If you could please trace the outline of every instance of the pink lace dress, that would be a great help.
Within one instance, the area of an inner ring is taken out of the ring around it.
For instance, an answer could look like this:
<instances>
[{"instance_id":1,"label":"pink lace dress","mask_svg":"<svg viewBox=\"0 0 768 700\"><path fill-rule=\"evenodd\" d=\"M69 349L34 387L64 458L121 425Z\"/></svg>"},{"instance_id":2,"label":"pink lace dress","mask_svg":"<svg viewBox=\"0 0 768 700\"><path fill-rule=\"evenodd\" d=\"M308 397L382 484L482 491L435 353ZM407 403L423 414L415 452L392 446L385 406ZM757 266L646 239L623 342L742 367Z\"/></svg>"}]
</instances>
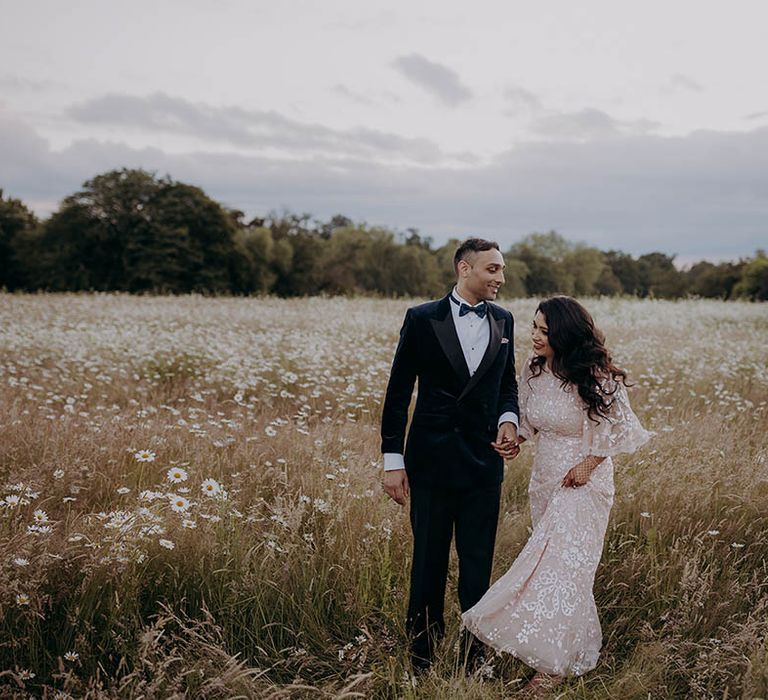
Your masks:
<instances>
[{"instance_id":1,"label":"pink lace dress","mask_svg":"<svg viewBox=\"0 0 768 700\"><path fill-rule=\"evenodd\" d=\"M546 371L531 378L527 360L520 381L520 435L537 443L529 487L533 531L525 547L506 573L494 583L480 601L462 615L464 625L480 639L499 651L512 654L538 671L558 675L580 675L596 667L602 643L602 634L593 595L594 576L602 553L603 543L614 495L612 455L633 451L649 439L650 433L644 430L630 407L625 387L619 382L608 417L597 423L588 419L585 406L574 385L562 386L561 381ZM608 457L594 471L586 485L576 488L563 488L561 483L566 473L588 455ZM615 388L615 382L606 379L604 387Z\"/></svg>"}]
</instances>

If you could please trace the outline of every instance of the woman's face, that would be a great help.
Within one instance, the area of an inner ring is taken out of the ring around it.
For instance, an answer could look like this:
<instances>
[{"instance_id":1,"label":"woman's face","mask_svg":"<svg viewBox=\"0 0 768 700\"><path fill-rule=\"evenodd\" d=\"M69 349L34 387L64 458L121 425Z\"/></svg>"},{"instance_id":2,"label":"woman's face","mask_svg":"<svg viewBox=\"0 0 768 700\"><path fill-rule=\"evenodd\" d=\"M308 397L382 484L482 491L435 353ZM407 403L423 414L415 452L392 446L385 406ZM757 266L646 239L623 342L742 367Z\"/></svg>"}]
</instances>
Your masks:
<instances>
[{"instance_id":1,"label":"woman's face","mask_svg":"<svg viewBox=\"0 0 768 700\"><path fill-rule=\"evenodd\" d=\"M534 354L538 356L544 357L548 362L554 357L554 351L549 343L548 334L548 330L546 318L540 311L537 311L532 323L532 341Z\"/></svg>"}]
</instances>

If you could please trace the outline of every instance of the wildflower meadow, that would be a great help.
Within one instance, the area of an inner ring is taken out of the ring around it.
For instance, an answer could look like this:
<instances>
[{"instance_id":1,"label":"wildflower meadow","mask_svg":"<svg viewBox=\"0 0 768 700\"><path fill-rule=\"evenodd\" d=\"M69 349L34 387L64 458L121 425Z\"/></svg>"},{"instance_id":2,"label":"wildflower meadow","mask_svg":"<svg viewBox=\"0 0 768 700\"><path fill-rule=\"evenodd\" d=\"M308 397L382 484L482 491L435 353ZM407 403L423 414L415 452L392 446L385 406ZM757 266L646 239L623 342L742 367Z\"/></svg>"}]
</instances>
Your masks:
<instances>
[{"instance_id":1,"label":"wildflower meadow","mask_svg":"<svg viewBox=\"0 0 768 700\"><path fill-rule=\"evenodd\" d=\"M498 657L478 675L467 677L455 660L459 615L453 574L448 584L448 632L433 672L417 679L411 677L404 627L411 545L407 512L388 499L380 487L379 416L403 312L416 301L342 298L302 299L0 294L0 697L101 698L512 698L531 671L510 657ZM768 307L740 302L612 299L584 300L631 380L630 398L639 418L655 437L640 452L616 458L617 494L595 590L605 647L598 669L557 689L561 698L767 698L768 684ZM533 454L528 446L507 466L493 578L500 576L528 537L527 481ZM529 352L529 328L536 300L502 300L515 316L518 368Z\"/></svg>"}]
</instances>

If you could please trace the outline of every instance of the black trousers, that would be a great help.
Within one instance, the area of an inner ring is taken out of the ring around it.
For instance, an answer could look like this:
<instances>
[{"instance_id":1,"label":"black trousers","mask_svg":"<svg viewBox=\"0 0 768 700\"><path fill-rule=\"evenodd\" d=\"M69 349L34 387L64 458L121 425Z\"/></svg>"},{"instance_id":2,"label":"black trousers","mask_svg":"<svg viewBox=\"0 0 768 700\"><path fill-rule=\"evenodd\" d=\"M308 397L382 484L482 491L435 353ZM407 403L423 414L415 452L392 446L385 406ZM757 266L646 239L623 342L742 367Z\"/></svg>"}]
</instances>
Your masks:
<instances>
[{"instance_id":1,"label":"black trousers","mask_svg":"<svg viewBox=\"0 0 768 700\"><path fill-rule=\"evenodd\" d=\"M411 654L414 667L426 667L432 662L436 643L444 634L444 603L451 542L455 534L455 544L459 562L458 596L462 613L473 606L489 588L500 503L501 483L468 491L449 491L411 486L410 514L414 543L407 625L411 640Z\"/></svg>"}]
</instances>

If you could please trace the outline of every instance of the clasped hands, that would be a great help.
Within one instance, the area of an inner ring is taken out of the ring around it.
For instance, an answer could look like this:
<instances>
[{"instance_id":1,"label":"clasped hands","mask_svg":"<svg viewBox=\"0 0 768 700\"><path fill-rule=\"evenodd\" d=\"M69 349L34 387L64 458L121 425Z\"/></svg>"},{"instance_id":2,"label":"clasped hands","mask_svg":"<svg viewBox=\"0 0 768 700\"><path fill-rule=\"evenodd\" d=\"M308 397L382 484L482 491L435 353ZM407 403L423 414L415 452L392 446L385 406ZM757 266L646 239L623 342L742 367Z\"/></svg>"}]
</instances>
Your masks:
<instances>
[{"instance_id":1,"label":"clasped hands","mask_svg":"<svg viewBox=\"0 0 768 700\"><path fill-rule=\"evenodd\" d=\"M499 425L496 441L491 443L492 447L505 459L514 459L520 452L519 444L523 441L517 434L517 429L514 423L506 422ZM386 494L401 506L405 504L410 492L410 488L407 475L404 469L384 471L383 487Z\"/></svg>"},{"instance_id":2,"label":"clasped hands","mask_svg":"<svg viewBox=\"0 0 768 700\"><path fill-rule=\"evenodd\" d=\"M505 459L513 459L518 456L520 449L520 439L517 433L517 428L515 424L511 422L504 422L499 426L496 441L491 442L491 446L495 449L500 456Z\"/></svg>"}]
</instances>

